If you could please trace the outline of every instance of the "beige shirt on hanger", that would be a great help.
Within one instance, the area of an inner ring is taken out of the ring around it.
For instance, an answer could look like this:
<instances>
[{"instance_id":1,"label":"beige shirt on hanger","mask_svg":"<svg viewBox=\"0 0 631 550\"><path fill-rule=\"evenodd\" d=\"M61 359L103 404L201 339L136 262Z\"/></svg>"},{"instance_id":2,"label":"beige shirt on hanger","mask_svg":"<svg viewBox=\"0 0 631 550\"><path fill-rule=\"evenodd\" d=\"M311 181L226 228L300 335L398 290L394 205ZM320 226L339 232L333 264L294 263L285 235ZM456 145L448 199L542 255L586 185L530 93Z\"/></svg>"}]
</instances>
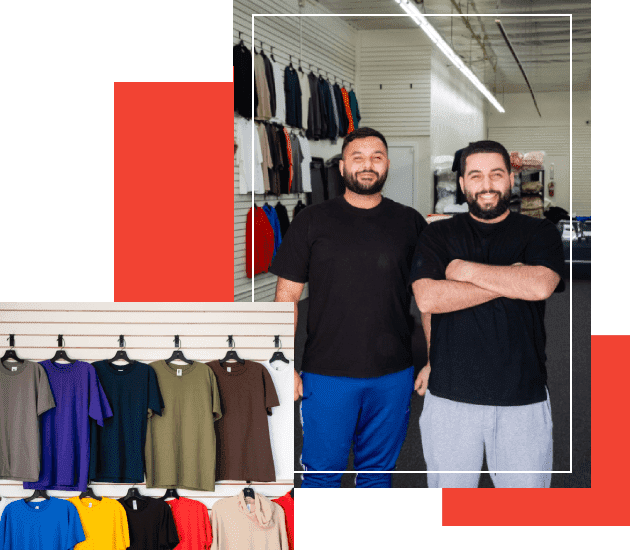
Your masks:
<instances>
[{"instance_id":1,"label":"beige shirt on hanger","mask_svg":"<svg viewBox=\"0 0 631 550\"><path fill-rule=\"evenodd\" d=\"M255 493L255 499L249 498L245 499L242 490L237 496L222 499L213 505L212 512L212 534L213 538L211 550L254 550L258 549L275 550L289 550L285 521L285 515L282 507L259 493Z\"/></svg>"},{"instance_id":2,"label":"beige shirt on hanger","mask_svg":"<svg viewBox=\"0 0 631 550\"><path fill-rule=\"evenodd\" d=\"M308 119L309 103L311 97L311 93L309 85L308 77L306 73L298 71L297 73L298 75L301 92L302 116L302 126L303 130L307 130L308 123Z\"/></svg>"},{"instance_id":3,"label":"beige shirt on hanger","mask_svg":"<svg viewBox=\"0 0 631 550\"><path fill-rule=\"evenodd\" d=\"M256 92L258 96L258 104L255 119L258 120L268 120L272 117L270 94L266 77L265 64L263 57L259 54L255 54L254 59L255 80Z\"/></svg>"}]
</instances>

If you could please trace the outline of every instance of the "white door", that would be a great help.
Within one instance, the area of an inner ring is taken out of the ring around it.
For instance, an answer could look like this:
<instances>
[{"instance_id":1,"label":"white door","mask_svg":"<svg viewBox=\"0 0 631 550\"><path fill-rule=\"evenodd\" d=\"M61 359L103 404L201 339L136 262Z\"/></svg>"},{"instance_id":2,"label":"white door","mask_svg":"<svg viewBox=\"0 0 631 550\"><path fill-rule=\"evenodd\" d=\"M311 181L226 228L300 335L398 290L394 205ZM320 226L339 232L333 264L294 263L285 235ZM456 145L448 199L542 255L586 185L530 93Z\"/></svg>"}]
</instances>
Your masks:
<instances>
[{"instance_id":1,"label":"white door","mask_svg":"<svg viewBox=\"0 0 631 550\"><path fill-rule=\"evenodd\" d=\"M397 202L414 208L414 146L404 146L390 145L388 149L388 155L391 162L388 177L383 190L383 195Z\"/></svg>"}]
</instances>

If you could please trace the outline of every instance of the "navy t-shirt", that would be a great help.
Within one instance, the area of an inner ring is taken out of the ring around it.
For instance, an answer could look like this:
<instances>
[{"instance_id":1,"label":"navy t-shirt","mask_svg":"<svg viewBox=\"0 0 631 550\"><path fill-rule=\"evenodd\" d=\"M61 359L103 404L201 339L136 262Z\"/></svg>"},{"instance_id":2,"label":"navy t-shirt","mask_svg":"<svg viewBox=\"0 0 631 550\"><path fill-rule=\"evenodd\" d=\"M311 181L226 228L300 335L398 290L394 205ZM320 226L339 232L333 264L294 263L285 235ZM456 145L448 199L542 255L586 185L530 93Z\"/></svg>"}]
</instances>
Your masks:
<instances>
[{"instance_id":1,"label":"navy t-shirt","mask_svg":"<svg viewBox=\"0 0 631 550\"><path fill-rule=\"evenodd\" d=\"M128 365L118 365L105 360L93 363L114 415L104 420L103 428L92 422L91 431L91 446L90 479L94 481L126 483L141 483L144 479L144 452L147 427L147 414L149 409L160 416L164 405L155 372L149 365L135 361Z\"/></svg>"},{"instance_id":2,"label":"navy t-shirt","mask_svg":"<svg viewBox=\"0 0 631 550\"><path fill-rule=\"evenodd\" d=\"M545 347L546 343L544 320L545 302L520 300L501 297L473 307L453 312L431 315L431 326L429 391L436 396L467 403L500 406L513 406L545 401L547 376ZM494 224L475 221L468 213L432 223L421 234L411 267L410 283L420 279L444 280L446 268L452 260L457 259L498 266L506 266L518 263L534 266L545 266L562 276L564 264L562 241L558 229L546 219L537 219L511 212L506 219ZM556 290L563 291L564 285L562 278Z\"/></svg>"}]
</instances>

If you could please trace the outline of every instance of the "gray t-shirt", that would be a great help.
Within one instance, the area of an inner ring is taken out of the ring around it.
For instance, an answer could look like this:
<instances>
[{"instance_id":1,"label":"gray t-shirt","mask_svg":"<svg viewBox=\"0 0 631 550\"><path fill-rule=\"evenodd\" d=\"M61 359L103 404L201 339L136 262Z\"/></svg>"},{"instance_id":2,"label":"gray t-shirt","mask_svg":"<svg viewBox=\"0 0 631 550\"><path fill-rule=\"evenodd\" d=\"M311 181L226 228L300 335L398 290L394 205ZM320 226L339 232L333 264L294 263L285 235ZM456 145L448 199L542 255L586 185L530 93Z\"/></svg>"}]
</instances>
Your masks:
<instances>
[{"instance_id":1,"label":"gray t-shirt","mask_svg":"<svg viewBox=\"0 0 631 550\"><path fill-rule=\"evenodd\" d=\"M37 363L28 361L21 363L13 361L0 362L0 479L8 479L35 482L39 480L40 462L40 428L39 415L56 406L44 367Z\"/></svg>"}]
</instances>

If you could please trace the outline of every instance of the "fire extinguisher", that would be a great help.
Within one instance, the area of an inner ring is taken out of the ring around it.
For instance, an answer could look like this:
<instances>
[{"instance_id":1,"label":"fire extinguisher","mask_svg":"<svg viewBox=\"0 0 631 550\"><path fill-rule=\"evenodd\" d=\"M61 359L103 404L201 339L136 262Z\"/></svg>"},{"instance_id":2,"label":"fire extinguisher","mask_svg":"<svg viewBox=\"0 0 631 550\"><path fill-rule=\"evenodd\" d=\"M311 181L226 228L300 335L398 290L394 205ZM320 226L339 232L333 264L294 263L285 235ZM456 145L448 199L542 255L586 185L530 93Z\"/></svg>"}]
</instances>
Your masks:
<instances>
[{"instance_id":1,"label":"fire extinguisher","mask_svg":"<svg viewBox=\"0 0 631 550\"><path fill-rule=\"evenodd\" d=\"M554 182L552 181L550 181L548 185L548 193L549 197L554 197Z\"/></svg>"}]
</instances>

